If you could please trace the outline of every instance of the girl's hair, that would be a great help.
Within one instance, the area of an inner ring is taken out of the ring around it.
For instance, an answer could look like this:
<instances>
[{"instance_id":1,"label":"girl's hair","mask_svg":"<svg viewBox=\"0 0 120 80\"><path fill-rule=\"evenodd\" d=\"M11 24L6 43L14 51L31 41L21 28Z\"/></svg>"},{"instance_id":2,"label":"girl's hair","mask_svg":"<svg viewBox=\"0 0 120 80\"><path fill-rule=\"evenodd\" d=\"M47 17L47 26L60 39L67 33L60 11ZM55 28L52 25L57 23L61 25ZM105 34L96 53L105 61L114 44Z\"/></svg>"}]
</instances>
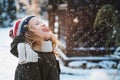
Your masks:
<instances>
[{"instance_id":1,"label":"girl's hair","mask_svg":"<svg viewBox=\"0 0 120 80\"><path fill-rule=\"evenodd\" d=\"M36 33L35 33L33 29L30 28L30 25L27 25L25 28L25 34L26 42L30 45L32 49L36 51L40 51L41 47L43 43L44 39ZM57 54L54 50L58 42L58 40L52 32L51 42L52 40L53 52L55 54Z\"/></svg>"}]
</instances>

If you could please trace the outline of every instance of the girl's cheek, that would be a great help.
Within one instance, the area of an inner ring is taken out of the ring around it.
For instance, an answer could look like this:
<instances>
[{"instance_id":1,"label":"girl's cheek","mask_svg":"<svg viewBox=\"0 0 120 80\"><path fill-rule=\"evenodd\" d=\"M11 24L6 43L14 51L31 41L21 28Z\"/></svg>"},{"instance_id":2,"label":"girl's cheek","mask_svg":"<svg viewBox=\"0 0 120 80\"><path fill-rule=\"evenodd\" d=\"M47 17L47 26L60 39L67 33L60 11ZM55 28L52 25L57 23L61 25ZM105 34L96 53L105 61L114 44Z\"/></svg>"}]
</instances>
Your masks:
<instances>
[{"instance_id":1,"label":"girl's cheek","mask_svg":"<svg viewBox=\"0 0 120 80\"><path fill-rule=\"evenodd\" d=\"M36 26L37 27L34 27L35 30L40 31L41 29L40 28Z\"/></svg>"}]
</instances>

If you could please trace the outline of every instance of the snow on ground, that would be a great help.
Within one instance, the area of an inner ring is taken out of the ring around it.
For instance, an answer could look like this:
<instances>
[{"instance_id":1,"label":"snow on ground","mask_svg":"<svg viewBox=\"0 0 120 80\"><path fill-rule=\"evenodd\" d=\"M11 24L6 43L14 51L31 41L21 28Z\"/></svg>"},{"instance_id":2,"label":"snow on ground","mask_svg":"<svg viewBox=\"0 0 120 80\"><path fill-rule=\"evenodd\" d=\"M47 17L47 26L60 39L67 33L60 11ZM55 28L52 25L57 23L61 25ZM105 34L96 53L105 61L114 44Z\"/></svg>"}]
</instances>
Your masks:
<instances>
[{"instance_id":1,"label":"snow on ground","mask_svg":"<svg viewBox=\"0 0 120 80\"><path fill-rule=\"evenodd\" d=\"M61 69L60 80L120 80L120 78L117 76L120 75L120 72L119 73L119 74L118 74L116 69L106 69L108 70L100 69L91 69L93 70L87 69L77 69L66 67L61 64L60 67ZM10 53L10 43L12 40L13 39L9 38L9 34L8 36L9 30L12 28L0 28L0 80L14 80L14 74L18 61L18 59L11 54ZM69 65L74 65L78 66L78 62L74 62Z\"/></svg>"},{"instance_id":2,"label":"snow on ground","mask_svg":"<svg viewBox=\"0 0 120 80\"><path fill-rule=\"evenodd\" d=\"M62 65L60 66L61 68L61 80L120 80L120 76L119 78L120 74L120 72L117 71L119 70L113 69L76 69L72 68L74 69L67 67L66 67ZM75 63L76 65L76 62Z\"/></svg>"},{"instance_id":3,"label":"snow on ground","mask_svg":"<svg viewBox=\"0 0 120 80\"><path fill-rule=\"evenodd\" d=\"M11 38L9 38L8 34L8 30L9 32L10 28L5 28L7 29L3 28L1 29L0 30L0 80L13 80L13 77L14 73L17 63L17 58L15 58L11 53L10 55L9 49L10 51L10 46Z\"/></svg>"}]
</instances>

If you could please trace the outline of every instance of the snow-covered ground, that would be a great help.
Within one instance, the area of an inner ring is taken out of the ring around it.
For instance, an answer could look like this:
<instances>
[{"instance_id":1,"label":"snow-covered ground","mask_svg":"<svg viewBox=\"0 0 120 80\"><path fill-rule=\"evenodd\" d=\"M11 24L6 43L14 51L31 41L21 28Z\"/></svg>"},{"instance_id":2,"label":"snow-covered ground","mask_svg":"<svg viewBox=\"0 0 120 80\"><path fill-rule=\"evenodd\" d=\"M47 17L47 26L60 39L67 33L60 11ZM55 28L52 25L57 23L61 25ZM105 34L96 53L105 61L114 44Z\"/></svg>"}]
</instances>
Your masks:
<instances>
[{"instance_id":1,"label":"snow-covered ground","mask_svg":"<svg viewBox=\"0 0 120 80\"><path fill-rule=\"evenodd\" d=\"M60 67L61 69L60 80L120 80L120 69L118 74L117 70L118 71L119 70L115 69L90 69L92 70L88 69L76 69L68 67L66 67L61 64ZM12 40L13 39L9 38L9 34L8 36L9 30L12 28L0 28L0 80L14 80L14 72L16 68L18 60L18 59L11 54L10 53L10 43ZM76 64L76 65L77 67L79 63L80 62L73 62L69 64L71 66Z\"/></svg>"}]
</instances>

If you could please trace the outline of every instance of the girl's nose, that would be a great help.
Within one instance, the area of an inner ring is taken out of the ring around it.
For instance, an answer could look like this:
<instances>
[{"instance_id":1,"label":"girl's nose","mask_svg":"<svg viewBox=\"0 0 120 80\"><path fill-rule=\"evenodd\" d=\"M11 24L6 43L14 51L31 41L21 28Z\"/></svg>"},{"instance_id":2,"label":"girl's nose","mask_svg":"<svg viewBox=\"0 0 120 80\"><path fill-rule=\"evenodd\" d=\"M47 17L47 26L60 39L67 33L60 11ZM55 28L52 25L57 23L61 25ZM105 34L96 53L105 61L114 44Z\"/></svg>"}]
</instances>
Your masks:
<instances>
[{"instance_id":1,"label":"girl's nose","mask_svg":"<svg viewBox=\"0 0 120 80\"><path fill-rule=\"evenodd\" d=\"M43 23L42 27L46 27L45 23L44 25Z\"/></svg>"}]
</instances>

